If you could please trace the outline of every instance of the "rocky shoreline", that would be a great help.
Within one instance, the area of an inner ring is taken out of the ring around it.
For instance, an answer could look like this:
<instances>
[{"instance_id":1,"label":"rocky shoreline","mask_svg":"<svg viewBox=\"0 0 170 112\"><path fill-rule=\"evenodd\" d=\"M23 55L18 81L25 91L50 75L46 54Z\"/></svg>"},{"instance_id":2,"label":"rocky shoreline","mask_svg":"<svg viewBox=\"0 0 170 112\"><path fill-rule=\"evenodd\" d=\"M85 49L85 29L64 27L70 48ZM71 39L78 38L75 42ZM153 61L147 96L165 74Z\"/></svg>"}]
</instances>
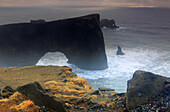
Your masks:
<instances>
[{"instance_id":1,"label":"rocky shoreline","mask_svg":"<svg viewBox=\"0 0 170 112\"><path fill-rule=\"evenodd\" d=\"M160 76L149 72L143 71L137 71L133 74L133 78L128 81L127 93L117 93L114 89L104 88L99 88L98 90L94 90L88 83L84 78L79 78L76 74L72 72L71 68L64 66L65 67L53 66L29 66L27 67L16 67L0 68L0 87L1 91L0 98L0 112L62 112L122 112L126 112L130 111L139 112L145 111L150 112L165 112L170 111L170 82L169 78Z\"/></svg>"}]
</instances>

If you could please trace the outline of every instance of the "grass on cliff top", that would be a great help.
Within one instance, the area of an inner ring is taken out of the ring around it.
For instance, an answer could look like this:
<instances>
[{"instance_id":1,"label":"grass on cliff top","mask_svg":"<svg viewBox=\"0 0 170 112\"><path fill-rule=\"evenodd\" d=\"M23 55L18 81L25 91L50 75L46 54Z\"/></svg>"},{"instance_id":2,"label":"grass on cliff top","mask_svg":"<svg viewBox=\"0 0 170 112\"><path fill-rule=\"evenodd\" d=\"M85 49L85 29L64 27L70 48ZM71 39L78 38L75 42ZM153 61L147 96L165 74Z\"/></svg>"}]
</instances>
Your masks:
<instances>
[{"instance_id":1,"label":"grass on cliff top","mask_svg":"<svg viewBox=\"0 0 170 112\"><path fill-rule=\"evenodd\" d=\"M77 75L76 74L71 72L71 68L67 67L51 66L29 66L25 67L14 67L0 68L0 89L2 89L6 86L10 86L14 89L15 89L19 86L26 85L24 84L32 83L36 81L42 84L48 81L53 81L51 80L58 81L56 82L62 81L66 78L70 78L77 77Z\"/></svg>"},{"instance_id":2,"label":"grass on cliff top","mask_svg":"<svg viewBox=\"0 0 170 112\"><path fill-rule=\"evenodd\" d=\"M58 98L58 100L71 101L77 101L82 98L85 94L93 90L94 90L88 83L84 78L76 77L74 78L66 78L63 82L49 81L45 83L44 84L45 89L49 89L51 90L51 94L57 97L55 98Z\"/></svg>"}]
</instances>

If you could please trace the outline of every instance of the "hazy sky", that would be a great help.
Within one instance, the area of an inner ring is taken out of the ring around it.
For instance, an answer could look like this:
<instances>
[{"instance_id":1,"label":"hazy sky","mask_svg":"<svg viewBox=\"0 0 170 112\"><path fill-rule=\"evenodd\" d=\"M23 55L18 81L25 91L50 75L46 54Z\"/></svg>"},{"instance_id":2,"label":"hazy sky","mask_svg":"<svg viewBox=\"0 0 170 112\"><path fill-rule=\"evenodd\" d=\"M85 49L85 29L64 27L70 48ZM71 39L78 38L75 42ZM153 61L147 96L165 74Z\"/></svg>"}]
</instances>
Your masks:
<instances>
[{"instance_id":1,"label":"hazy sky","mask_svg":"<svg viewBox=\"0 0 170 112\"><path fill-rule=\"evenodd\" d=\"M5 6L17 7L18 6L26 7L35 6L100 6L98 7L103 6L109 7L107 6L114 7L144 7L142 6L151 7L170 7L170 0L0 0L0 6L4 7Z\"/></svg>"}]
</instances>

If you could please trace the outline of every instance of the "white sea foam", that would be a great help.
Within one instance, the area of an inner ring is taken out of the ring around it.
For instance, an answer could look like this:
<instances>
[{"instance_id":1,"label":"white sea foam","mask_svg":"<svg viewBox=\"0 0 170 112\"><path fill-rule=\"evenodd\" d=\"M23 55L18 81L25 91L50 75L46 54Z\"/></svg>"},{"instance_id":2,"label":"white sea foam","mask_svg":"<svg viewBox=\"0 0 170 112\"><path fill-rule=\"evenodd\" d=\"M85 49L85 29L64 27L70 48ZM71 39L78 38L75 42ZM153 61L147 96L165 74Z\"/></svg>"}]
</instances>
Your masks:
<instances>
[{"instance_id":1,"label":"white sea foam","mask_svg":"<svg viewBox=\"0 0 170 112\"><path fill-rule=\"evenodd\" d=\"M79 74L79 76L90 79L108 78L125 77L132 77L133 73L137 70L143 70L152 72L158 74L167 76L170 72L169 67L170 69L170 61L168 60L163 61L163 59L166 55L167 56L168 52L163 52L161 53L155 50L151 50L153 51L142 49L136 48L134 49L124 49L124 51L125 55L121 56L117 56L116 53L116 49L108 49L106 50L108 58L108 62L109 68L105 70L94 71L88 70L84 70L74 67L73 71Z\"/></svg>"}]
</instances>

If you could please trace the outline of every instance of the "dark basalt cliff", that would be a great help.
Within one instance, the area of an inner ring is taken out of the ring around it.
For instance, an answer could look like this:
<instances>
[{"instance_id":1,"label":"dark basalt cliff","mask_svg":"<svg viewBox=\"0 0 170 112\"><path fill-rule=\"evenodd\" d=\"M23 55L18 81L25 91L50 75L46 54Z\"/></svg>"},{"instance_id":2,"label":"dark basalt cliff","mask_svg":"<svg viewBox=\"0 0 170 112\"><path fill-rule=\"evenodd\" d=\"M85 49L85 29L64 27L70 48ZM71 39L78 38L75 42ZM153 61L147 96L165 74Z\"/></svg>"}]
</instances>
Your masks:
<instances>
[{"instance_id":1,"label":"dark basalt cliff","mask_svg":"<svg viewBox=\"0 0 170 112\"><path fill-rule=\"evenodd\" d=\"M35 65L38 61L45 53L59 51L65 54L69 61L69 62L74 64L81 68L88 69L107 69L107 57L106 59L104 40L102 32L100 28L100 18L98 14L93 14L85 16L69 19L60 20L49 22L28 23L24 23L4 25L0 26L0 67L17 66L26 66Z\"/></svg>"}]
</instances>

